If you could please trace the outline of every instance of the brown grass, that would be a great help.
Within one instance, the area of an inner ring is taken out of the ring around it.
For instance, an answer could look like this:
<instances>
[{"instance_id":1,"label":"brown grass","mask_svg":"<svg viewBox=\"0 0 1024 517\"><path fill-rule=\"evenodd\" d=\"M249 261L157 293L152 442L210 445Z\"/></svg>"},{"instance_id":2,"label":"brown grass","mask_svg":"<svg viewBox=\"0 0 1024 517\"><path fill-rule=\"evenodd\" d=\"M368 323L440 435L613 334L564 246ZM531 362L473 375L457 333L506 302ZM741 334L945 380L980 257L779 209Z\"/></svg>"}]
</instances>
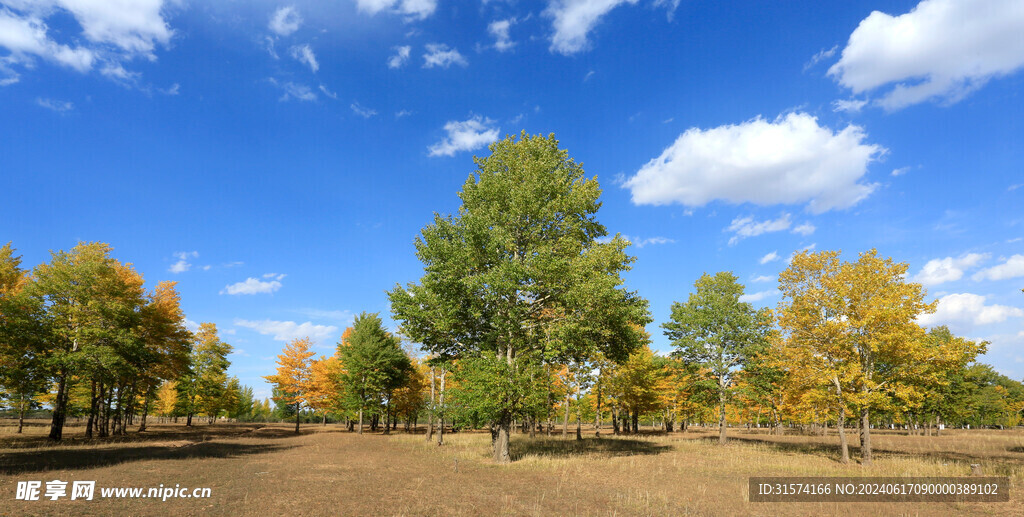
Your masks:
<instances>
[{"instance_id":1,"label":"brown grass","mask_svg":"<svg viewBox=\"0 0 1024 517\"><path fill-rule=\"evenodd\" d=\"M302 436L294 436L288 424L203 424L189 430L180 425L153 425L150 432L120 440L84 441L80 427L70 429L71 440L56 446L45 442L45 424L37 422L22 436L12 434L10 426L0 427L0 515L53 514L112 515L170 514L299 515L822 515L1024 515L1024 498L1018 493L1024 486L1024 434L1020 431L950 431L938 438L881 432L872 436L878 452L873 467L839 464L837 437L771 436L751 431L731 430L732 443L719 447L714 431L594 439L592 434L582 442L555 437L513 435L513 465L491 464L488 433L447 434L444 448L424 443L423 435L351 434L333 426L304 425ZM745 500L749 476L961 476L969 474L971 463L981 463L986 474L1011 476L1011 502L986 504L750 503ZM210 499L98 499L91 501L14 501L17 480L53 481L95 480L98 487L154 487L159 485L213 488Z\"/></svg>"}]
</instances>

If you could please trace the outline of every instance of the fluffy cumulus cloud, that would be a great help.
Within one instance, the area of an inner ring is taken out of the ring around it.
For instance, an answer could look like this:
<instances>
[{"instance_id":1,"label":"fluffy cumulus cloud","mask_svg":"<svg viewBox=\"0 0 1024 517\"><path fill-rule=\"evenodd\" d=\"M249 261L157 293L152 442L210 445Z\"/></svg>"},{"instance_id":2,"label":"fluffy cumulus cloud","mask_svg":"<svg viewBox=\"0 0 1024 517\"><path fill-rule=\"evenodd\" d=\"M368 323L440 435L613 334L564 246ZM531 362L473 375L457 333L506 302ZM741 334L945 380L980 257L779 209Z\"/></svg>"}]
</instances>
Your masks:
<instances>
[{"instance_id":1,"label":"fluffy cumulus cloud","mask_svg":"<svg viewBox=\"0 0 1024 517\"><path fill-rule=\"evenodd\" d=\"M178 260L169 267L168 271L176 274L188 271L192 265L189 261L194 258L198 258L199 255L197 251L193 251L189 252L176 252L172 255Z\"/></svg>"},{"instance_id":2,"label":"fluffy cumulus cloud","mask_svg":"<svg viewBox=\"0 0 1024 517\"><path fill-rule=\"evenodd\" d=\"M464 121L449 121L443 126L447 135L444 139L428 148L429 156L453 156L456 152L477 150L497 140L499 133L499 128L494 125L496 121L476 115Z\"/></svg>"},{"instance_id":3,"label":"fluffy cumulus cloud","mask_svg":"<svg viewBox=\"0 0 1024 517\"><path fill-rule=\"evenodd\" d=\"M1016 254L1004 260L1001 264L980 271L971 277L974 280L1002 280L1020 277L1024 277L1024 255Z\"/></svg>"},{"instance_id":4,"label":"fluffy cumulus cloud","mask_svg":"<svg viewBox=\"0 0 1024 517\"><path fill-rule=\"evenodd\" d=\"M287 36L297 31L303 21L296 9L292 6L286 6L277 9L271 17L268 26L271 31L280 36Z\"/></svg>"},{"instance_id":5,"label":"fluffy cumulus cloud","mask_svg":"<svg viewBox=\"0 0 1024 517\"><path fill-rule=\"evenodd\" d=\"M405 16L408 20L421 20L426 18L433 14L436 9L437 0L357 0L357 6L359 10L367 13L373 15L383 11L391 12Z\"/></svg>"},{"instance_id":6,"label":"fluffy cumulus cloud","mask_svg":"<svg viewBox=\"0 0 1024 517\"><path fill-rule=\"evenodd\" d=\"M123 68L122 63L137 58L155 60L155 47L169 45L174 33L165 19L168 6L177 3L163 0L41 0L37 1L6 1L0 8L0 47L10 52L0 63L0 85L8 85L18 81L20 69L33 67L35 59L42 59L83 73L98 68L114 79L134 78ZM81 34L53 34L45 21L56 16L72 16L81 28Z\"/></svg>"},{"instance_id":7,"label":"fluffy cumulus cloud","mask_svg":"<svg viewBox=\"0 0 1024 517\"><path fill-rule=\"evenodd\" d=\"M395 54L389 57L388 62L388 67L394 69L402 67L409 59L411 51L411 46L405 45L407 46L398 46L394 47Z\"/></svg>"},{"instance_id":8,"label":"fluffy cumulus cloud","mask_svg":"<svg viewBox=\"0 0 1024 517\"><path fill-rule=\"evenodd\" d=\"M249 277L244 281L226 286L219 294L238 295L270 294L278 290L282 287L281 281L286 276L282 274L269 273L263 276L263 280L253 277Z\"/></svg>"},{"instance_id":9,"label":"fluffy cumulus cloud","mask_svg":"<svg viewBox=\"0 0 1024 517\"><path fill-rule=\"evenodd\" d=\"M709 129L691 128L678 137L676 141L624 183L631 191L633 203L660 205L676 203L691 207L703 206L714 200L763 205L808 203L808 209L815 213L851 207L868 196L878 185L862 182L869 164L887 150L878 145L865 143L866 135L860 126L850 125L839 131L820 126L815 117L805 113L791 113L772 121L757 118L740 124L721 126Z\"/></svg>"},{"instance_id":10,"label":"fluffy cumulus cloud","mask_svg":"<svg viewBox=\"0 0 1024 517\"><path fill-rule=\"evenodd\" d=\"M585 50L589 47L588 34L606 14L616 7L623 4L636 4L639 0L552 0L543 14L552 19L552 32L550 50L565 55L571 55Z\"/></svg>"},{"instance_id":11,"label":"fluffy cumulus cloud","mask_svg":"<svg viewBox=\"0 0 1024 517\"><path fill-rule=\"evenodd\" d=\"M293 58L309 67L312 72L316 73L320 67L313 51L309 45L305 43L305 45L291 47L290 52Z\"/></svg>"},{"instance_id":12,"label":"fluffy cumulus cloud","mask_svg":"<svg viewBox=\"0 0 1024 517\"><path fill-rule=\"evenodd\" d=\"M1024 310L1016 307L996 304L986 304L986 296L969 293L947 294L939 299L936 313L920 315L917 319L918 323L925 326L950 325L965 328L1003 322L1010 318L1019 318L1024 317Z\"/></svg>"},{"instance_id":13,"label":"fluffy cumulus cloud","mask_svg":"<svg viewBox=\"0 0 1024 517\"><path fill-rule=\"evenodd\" d=\"M329 339L338 331L338 327L331 325L318 325L308 321L300 324L293 321L257 320L237 319L233 322L235 326L252 329L263 335L271 335L275 341L290 341L307 337L316 342L321 342Z\"/></svg>"},{"instance_id":14,"label":"fluffy cumulus cloud","mask_svg":"<svg viewBox=\"0 0 1024 517\"><path fill-rule=\"evenodd\" d=\"M938 285L947 282L959 280L963 277L965 270L976 266L989 257L987 254L969 253L956 258L950 257L929 260L925 265L913 278L913 280L927 286Z\"/></svg>"},{"instance_id":15,"label":"fluffy cumulus cloud","mask_svg":"<svg viewBox=\"0 0 1024 517\"><path fill-rule=\"evenodd\" d=\"M426 45L427 52L423 55L424 61L423 68L430 68L438 67L443 68L449 68L451 65L456 64L464 67L468 65L467 61L457 49L451 48L444 44L432 43Z\"/></svg>"},{"instance_id":16,"label":"fluffy cumulus cloud","mask_svg":"<svg viewBox=\"0 0 1024 517\"><path fill-rule=\"evenodd\" d=\"M1021 36L1024 25L1024 3L1019 0L924 0L909 12L898 16L875 11L861 21L851 35L838 61L829 70L830 75L855 94L877 91L881 94L876 103L887 109L895 109L933 99L955 102L993 78L1013 73L1024 66L1024 40Z\"/></svg>"}]
</instances>

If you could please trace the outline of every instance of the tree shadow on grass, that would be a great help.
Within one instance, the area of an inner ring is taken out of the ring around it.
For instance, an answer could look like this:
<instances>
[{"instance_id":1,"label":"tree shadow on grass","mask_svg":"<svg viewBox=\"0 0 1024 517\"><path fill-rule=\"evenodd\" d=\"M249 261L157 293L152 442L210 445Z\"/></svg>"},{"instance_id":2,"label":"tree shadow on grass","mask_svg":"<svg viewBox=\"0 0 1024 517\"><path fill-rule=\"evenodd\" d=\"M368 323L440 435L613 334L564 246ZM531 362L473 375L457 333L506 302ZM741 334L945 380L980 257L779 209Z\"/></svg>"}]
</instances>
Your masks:
<instances>
[{"instance_id":1,"label":"tree shadow on grass","mask_svg":"<svg viewBox=\"0 0 1024 517\"><path fill-rule=\"evenodd\" d=\"M128 447L118 448L56 448L25 450L3 453L0 457L0 474L9 475L52 470L83 469L116 465L130 462L148 460L174 460L218 458L230 458L281 451L293 447L277 444L272 445L231 443L208 441L210 442L192 442L181 445Z\"/></svg>"},{"instance_id":2,"label":"tree shadow on grass","mask_svg":"<svg viewBox=\"0 0 1024 517\"><path fill-rule=\"evenodd\" d=\"M310 427L303 427L298 435L294 431L294 427L256 423L242 424L219 424L197 424L191 427L174 424L160 424L150 425L145 433L131 430L125 435L86 439L80 426L65 428L64 439L59 442L50 441L45 434L22 435L12 434L0 438L0 449L39 449L53 446L70 447L94 447L98 445L178 441L185 440L202 442L218 439L243 438L284 438L310 434L317 431Z\"/></svg>"},{"instance_id":3,"label":"tree shadow on grass","mask_svg":"<svg viewBox=\"0 0 1024 517\"><path fill-rule=\"evenodd\" d=\"M645 440L600 438L588 438L580 441L573 439L555 439L543 438L522 441L516 440L511 444L510 453L514 461L529 455L555 457L586 456L591 455L614 457L615 456L645 455L653 455L670 451L672 446Z\"/></svg>"},{"instance_id":4,"label":"tree shadow on grass","mask_svg":"<svg viewBox=\"0 0 1024 517\"><path fill-rule=\"evenodd\" d=\"M921 458L968 464L972 463L989 464L993 461L1020 465L1024 465L1024 459L1008 455L984 454L974 454L952 451L930 451L926 452L897 450L877 446L872 448L873 456L882 457L886 456L908 458ZM739 442L767 446L781 452L804 454L828 457L841 464L841 447L838 437L834 437L836 443L809 442L803 443L771 440L767 437L755 437L754 436L729 436L728 441ZM851 458L851 463L857 463L860 455L860 447L855 436L847 436L852 440L848 447ZM701 437L701 441L718 442L718 437Z\"/></svg>"}]
</instances>

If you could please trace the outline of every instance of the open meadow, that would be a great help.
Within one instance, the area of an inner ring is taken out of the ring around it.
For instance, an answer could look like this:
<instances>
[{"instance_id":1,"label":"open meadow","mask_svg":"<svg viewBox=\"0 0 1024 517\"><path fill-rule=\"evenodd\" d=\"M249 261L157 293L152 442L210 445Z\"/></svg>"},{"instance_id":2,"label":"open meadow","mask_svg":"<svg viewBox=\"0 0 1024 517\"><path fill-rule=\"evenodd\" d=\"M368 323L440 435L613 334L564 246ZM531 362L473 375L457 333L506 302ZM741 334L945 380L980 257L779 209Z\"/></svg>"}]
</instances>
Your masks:
<instances>
[{"instance_id":1,"label":"open meadow","mask_svg":"<svg viewBox=\"0 0 1024 517\"><path fill-rule=\"evenodd\" d=\"M52 446L45 440L46 424L31 420L24 435L16 435L8 421L0 429L0 515L150 515L154 514L309 515L854 515L1021 515L1024 504L1024 433L1020 430L951 430L940 436L915 436L883 431L875 435L876 459L872 467L839 464L837 436L771 436L757 430L729 429L733 439L725 446L717 445L717 430L693 428L683 433L610 436L610 429L598 440L590 429L581 443L558 432L551 436L512 435L512 464L493 464L487 432L446 433L444 447L425 442L423 434L350 433L338 425L307 425L297 437L290 424L199 424L190 429L178 424L154 424L147 432L116 439L85 441L81 425L71 425L62 444ZM1010 503L961 504L941 503L748 503L747 480L753 476L967 476L973 464L980 464L985 474L1011 477ZM17 481L52 481L96 481L94 500L15 501ZM210 498L160 499L99 497L102 487L157 487L161 485L211 489Z\"/></svg>"}]
</instances>

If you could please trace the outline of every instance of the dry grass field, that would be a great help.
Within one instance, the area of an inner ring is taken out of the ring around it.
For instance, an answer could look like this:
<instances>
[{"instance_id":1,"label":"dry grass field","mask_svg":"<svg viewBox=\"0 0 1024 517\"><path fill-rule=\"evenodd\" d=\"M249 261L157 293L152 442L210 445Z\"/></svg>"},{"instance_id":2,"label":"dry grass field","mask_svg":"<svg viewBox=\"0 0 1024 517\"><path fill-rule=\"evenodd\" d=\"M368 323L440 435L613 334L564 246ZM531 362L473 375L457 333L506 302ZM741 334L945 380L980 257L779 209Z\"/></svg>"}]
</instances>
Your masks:
<instances>
[{"instance_id":1,"label":"dry grass field","mask_svg":"<svg viewBox=\"0 0 1024 517\"><path fill-rule=\"evenodd\" d=\"M592 433L582 442L554 437L513 435L514 464L502 466L490 463L487 433L448 433L443 448L425 443L423 435L355 435L335 426L308 425L298 437L287 424L203 424L189 430L180 425L153 425L150 432L121 439L88 442L81 438L82 427L72 427L66 444L55 446L45 443L46 424L34 421L24 435L15 435L9 423L0 428L0 515L520 515L1024 515L1024 434L1020 431L950 431L938 438L881 432L872 438L878 448L875 466L840 465L836 436L772 436L737 429L729 446L718 446L714 432L693 430L686 433L594 438ZM985 474L1011 477L1011 502L954 504L946 503L748 503L748 476L965 476L973 463L981 464ZM15 501L17 481L97 481L95 500ZM103 499L98 496L101 487L155 487L160 486L211 487L210 499Z\"/></svg>"}]
</instances>

